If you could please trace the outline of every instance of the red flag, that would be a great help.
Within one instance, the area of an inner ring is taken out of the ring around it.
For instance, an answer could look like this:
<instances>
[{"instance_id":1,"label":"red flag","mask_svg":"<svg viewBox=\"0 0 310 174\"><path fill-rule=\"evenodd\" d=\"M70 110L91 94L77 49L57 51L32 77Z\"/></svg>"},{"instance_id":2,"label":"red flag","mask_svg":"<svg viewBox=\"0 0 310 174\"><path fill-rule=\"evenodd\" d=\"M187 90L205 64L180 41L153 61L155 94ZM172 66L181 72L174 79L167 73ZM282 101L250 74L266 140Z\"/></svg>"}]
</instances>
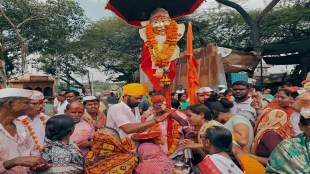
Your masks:
<instances>
[{"instance_id":1,"label":"red flag","mask_svg":"<svg viewBox=\"0 0 310 174\"><path fill-rule=\"evenodd\" d=\"M197 70L198 64L196 60L193 56L192 39L193 35L192 30L192 25L190 21L189 21L188 25L187 38L187 78L187 84L188 98L190 98L190 104L198 104L197 91L199 87L199 80Z\"/></svg>"},{"instance_id":2,"label":"red flag","mask_svg":"<svg viewBox=\"0 0 310 174\"><path fill-rule=\"evenodd\" d=\"M154 69L152 69L152 63L149 51L148 52L148 47L144 44L142 52L142 56L141 67L144 72L147 76L150 81L153 85L156 91L161 90L163 87L159 85L160 79L152 75L157 71ZM168 78L172 80L170 81L173 81L175 77L175 68L176 70L175 64L175 60L171 61L169 69Z\"/></svg>"}]
</instances>

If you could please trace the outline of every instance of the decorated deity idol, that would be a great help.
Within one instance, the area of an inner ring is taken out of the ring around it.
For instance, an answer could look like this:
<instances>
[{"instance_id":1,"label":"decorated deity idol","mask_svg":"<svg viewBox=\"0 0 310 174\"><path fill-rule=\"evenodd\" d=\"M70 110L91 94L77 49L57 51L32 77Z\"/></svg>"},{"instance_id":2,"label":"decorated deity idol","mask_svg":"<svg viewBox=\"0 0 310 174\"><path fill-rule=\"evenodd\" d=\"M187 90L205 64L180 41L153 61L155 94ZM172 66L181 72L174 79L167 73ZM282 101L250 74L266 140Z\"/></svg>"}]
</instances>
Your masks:
<instances>
[{"instance_id":1,"label":"decorated deity idol","mask_svg":"<svg viewBox=\"0 0 310 174\"><path fill-rule=\"evenodd\" d=\"M154 71L152 75L158 78L162 78L163 74L169 70L172 61L179 57L180 50L177 43L184 33L185 28L184 24L179 24L174 20L170 19L169 14L165 9L161 8L157 8L152 12L150 16L150 20L141 24L146 27L139 30L140 37L144 40L147 49L143 50L148 52L147 56L149 56L151 60L151 67ZM141 57L146 56L144 52Z\"/></svg>"}]
</instances>

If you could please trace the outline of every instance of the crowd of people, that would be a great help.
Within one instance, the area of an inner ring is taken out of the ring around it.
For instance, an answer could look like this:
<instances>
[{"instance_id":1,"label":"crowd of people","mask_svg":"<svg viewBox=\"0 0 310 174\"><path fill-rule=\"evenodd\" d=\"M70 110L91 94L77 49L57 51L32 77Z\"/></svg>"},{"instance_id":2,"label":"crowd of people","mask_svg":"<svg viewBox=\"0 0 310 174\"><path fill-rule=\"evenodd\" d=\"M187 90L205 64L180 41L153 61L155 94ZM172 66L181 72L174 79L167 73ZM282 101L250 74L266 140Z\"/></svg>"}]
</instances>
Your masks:
<instances>
[{"instance_id":1,"label":"crowd of people","mask_svg":"<svg viewBox=\"0 0 310 174\"><path fill-rule=\"evenodd\" d=\"M107 116L103 113L100 100L94 96L86 96L80 101L78 91L60 91L55 100L53 114L49 116L43 113L44 107L44 95L40 92L14 88L0 89L0 173L10 174L37 173L114 173L119 174L126 173L149 174L172 173L180 174L191 173L200 174L215 173L255 174L268 173L310 173L310 155L309 151L310 139L310 91L309 87L302 88L289 86L280 87L275 95L271 95L271 91L268 87L261 92L251 90L251 86L245 81L235 81L230 89L221 84L216 90L209 87L201 87L197 92L198 103L191 103L187 97L186 90L180 85L178 90L167 97L160 91L149 93L147 84L128 84L123 87L121 101L117 103L114 98L107 111ZM310 74L305 82L310 82Z\"/></svg>"}]
</instances>

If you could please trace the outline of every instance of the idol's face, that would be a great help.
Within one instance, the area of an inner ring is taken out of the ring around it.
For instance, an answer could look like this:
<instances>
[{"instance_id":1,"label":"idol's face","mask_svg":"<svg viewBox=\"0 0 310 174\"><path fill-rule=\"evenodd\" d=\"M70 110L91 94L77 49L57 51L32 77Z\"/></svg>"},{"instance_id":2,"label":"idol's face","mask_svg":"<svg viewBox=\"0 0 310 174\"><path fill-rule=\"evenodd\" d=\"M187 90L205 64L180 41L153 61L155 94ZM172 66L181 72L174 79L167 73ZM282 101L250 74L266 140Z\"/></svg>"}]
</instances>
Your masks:
<instances>
[{"instance_id":1,"label":"idol's face","mask_svg":"<svg viewBox=\"0 0 310 174\"><path fill-rule=\"evenodd\" d=\"M168 14L165 13L160 11L160 12L155 13L151 18L150 20L153 27L153 30L155 34L160 35L166 35L167 28L170 24L171 20Z\"/></svg>"}]
</instances>

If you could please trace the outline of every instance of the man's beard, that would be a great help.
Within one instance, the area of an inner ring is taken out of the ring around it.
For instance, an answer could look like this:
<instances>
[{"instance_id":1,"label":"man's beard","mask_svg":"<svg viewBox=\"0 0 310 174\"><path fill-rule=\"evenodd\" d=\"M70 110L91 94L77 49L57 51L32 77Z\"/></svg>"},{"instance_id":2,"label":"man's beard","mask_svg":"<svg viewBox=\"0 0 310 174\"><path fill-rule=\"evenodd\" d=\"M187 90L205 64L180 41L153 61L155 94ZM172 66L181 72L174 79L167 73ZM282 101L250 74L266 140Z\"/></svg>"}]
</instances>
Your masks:
<instances>
[{"instance_id":1,"label":"man's beard","mask_svg":"<svg viewBox=\"0 0 310 174\"><path fill-rule=\"evenodd\" d=\"M235 96L233 97L239 100L243 100L244 99L248 96L246 95L244 96L239 96L235 97Z\"/></svg>"},{"instance_id":2,"label":"man's beard","mask_svg":"<svg viewBox=\"0 0 310 174\"><path fill-rule=\"evenodd\" d=\"M133 108L138 107L139 103L140 102L134 103L129 100L128 99L127 105L131 108Z\"/></svg>"}]
</instances>

